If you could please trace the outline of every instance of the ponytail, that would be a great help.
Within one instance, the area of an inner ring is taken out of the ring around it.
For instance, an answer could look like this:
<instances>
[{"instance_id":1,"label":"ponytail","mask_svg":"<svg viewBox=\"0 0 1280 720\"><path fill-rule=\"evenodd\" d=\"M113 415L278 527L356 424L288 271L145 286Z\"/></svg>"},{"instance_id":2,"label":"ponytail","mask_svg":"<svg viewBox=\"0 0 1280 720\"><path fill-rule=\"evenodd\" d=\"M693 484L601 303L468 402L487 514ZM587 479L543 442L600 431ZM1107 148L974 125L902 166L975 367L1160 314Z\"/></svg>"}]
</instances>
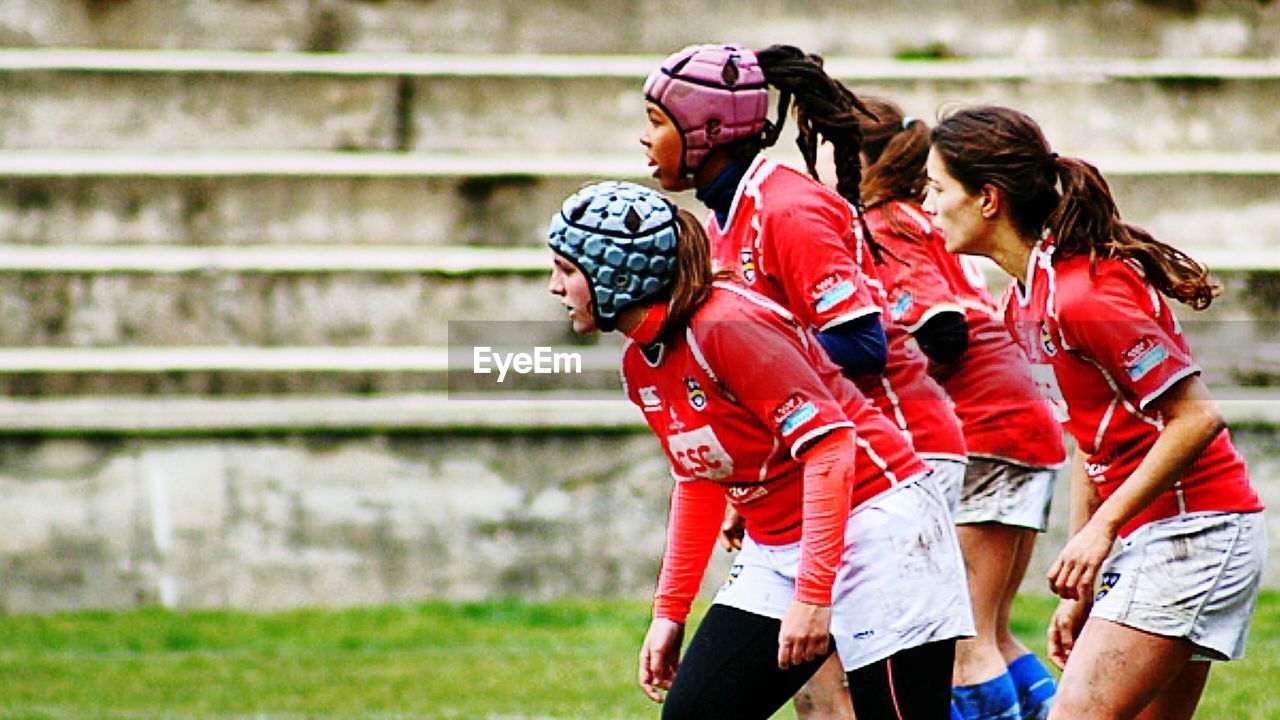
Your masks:
<instances>
[{"instance_id":1,"label":"ponytail","mask_svg":"<svg viewBox=\"0 0 1280 720\"><path fill-rule=\"evenodd\" d=\"M1087 253L1095 264L1098 257L1118 258L1138 263L1153 286L1163 294L1199 310L1207 308L1222 291L1221 285L1210 277L1206 267L1182 251L1156 239L1146 230L1122 221L1106 181L1094 166L1082 160L1052 154L1051 158L1062 189L1061 199L1044 224L1055 239L1056 253L1066 258Z\"/></svg>"},{"instance_id":2,"label":"ponytail","mask_svg":"<svg viewBox=\"0 0 1280 720\"><path fill-rule=\"evenodd\" d=\"M1221 292L1221 286L1210 277L1206 268L1185 253L1154 238L1147 230L1123 222L1105 179L1094 166L1082 160L1052 153L1037 123L1020 111L994 106L983 106L959 110L941 120L931 135L932 145L950 172L970 194L989 184L999 189L1008 206L1010 220L1021 235L1034 238L1046 233L1054 237L1054 257L1063 259L1087 254L1094 264L1100 257L1138 263L1152 286L1165 295L1198 310L1206 309Z\"/></svg>"}]
</instances>

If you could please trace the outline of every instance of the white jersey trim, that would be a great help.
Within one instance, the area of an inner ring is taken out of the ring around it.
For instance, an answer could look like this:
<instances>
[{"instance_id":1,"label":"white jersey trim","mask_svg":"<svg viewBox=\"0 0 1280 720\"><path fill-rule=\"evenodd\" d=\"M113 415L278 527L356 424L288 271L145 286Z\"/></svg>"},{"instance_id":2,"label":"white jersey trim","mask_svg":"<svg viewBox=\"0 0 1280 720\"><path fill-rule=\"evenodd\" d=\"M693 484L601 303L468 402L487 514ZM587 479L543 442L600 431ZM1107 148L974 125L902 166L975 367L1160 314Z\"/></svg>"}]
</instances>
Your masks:
<instances>
[{"instance_id":1,"label":"white jersey trim","mask_svg":"<svg viewBox=\"0 0 1280 720\"><path fill-rule=\"evenodd\" d=\"M1198 364L1192 364L1171 376L1168 380L1150 393L1139 400L1139 408L1145 411L1148 405L1155 400L1182 379L1194 374L1200 374L1202 371Z\"/></svg>"},{"instance_id":2,"label":"white jersey trim","mask_svg":"<svg viewBox=\"0 0 1280 720\"><path fill-rule=\"evenodd\" d=\"M943 313L957 313L963 316L965 312L964 307L958 303L945 302L947 303L940 303L929 308L921 317L919 321L909 326L905 326L909 333L913 334L917 331L925 324L936 316Z\"/></svg>"},{"instance_id":3,"label":"white jersey trim","mask_svg":"<svg viewBox=\"0 0 1280 720\"><path fill-rule=\"evenodd\" d=\"M832 328L847 322L874 314L880 314L882 311L878 305L870 305L847 313L829 321L819 328L817 332L824 332Z\"/></svg>"},{"instance_id":4,"label":"white jersey trim","mask_svg":"<svg viewBox=\"0 0 1280 720\"><path fill-rule=\"evenodd\" d=\"M735 190L735 194L727 215L727 225L722 228L714 211L710 211L710 222L714 224L714 228L721 234L726 234L733 222L741 199L746 192L749 182L754 174L759 170L761 165L768 160L761 154L755 158ZM768 172L755 183L757 192L753 195L758 198L758 186L772 171L772 167Z\"/></svg>"},{"instance_id":5,"label":"white jersey trim","mask_svg":"<svg viewBox=\"0 0 1280 720\"><path fill-rule=\"evenodd\" d=\"M815 429L808 432L798 438L791 444L790 453L793 459L800 462L797 452L801 448L818 437L829 433L839 428L848 427L856 430L856 426L851 421L845 420L828 424Z\"/></svg>"},{"instance_id":6,"label":"white jersey trim","mask_svg":"<svg viewBox=\"0 0 1280 720\"><path fill-rule=\"evenodd\" d=\"M1028 463L1024 461L994 454L978 452L969 452L968 457L972 459L979 459L999 462L1015 466L1029 470L1058 470L1065 466L1068 462L1067 457L1057 463L1048 465L1044 465Z\"/></svg>"}]
</instances>

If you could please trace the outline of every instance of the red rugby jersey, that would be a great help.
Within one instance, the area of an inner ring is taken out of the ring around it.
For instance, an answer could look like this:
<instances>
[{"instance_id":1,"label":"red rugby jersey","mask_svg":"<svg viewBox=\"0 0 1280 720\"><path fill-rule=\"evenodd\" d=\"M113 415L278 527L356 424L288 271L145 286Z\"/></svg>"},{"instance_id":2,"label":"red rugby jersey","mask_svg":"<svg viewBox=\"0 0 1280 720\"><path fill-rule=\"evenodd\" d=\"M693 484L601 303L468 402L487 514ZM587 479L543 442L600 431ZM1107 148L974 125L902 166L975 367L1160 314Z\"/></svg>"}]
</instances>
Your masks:
<instances>
[{"instance_id":1,"label":"red rugby jersey","mask_svg":"<svg viewBox=\"0 0 1280 720\"><path fill-rule=\"evenodd\" d=\"M647 356L639 344L628 340L623 352L622 373L626 395L639 408L666 450L675 480L667 546L655 601L655 615L683 621L698 588L713 548L727 498L744 517L754 539L768 545L802 541L803 466L795 456L810 443L836 428L851 427L856 431L855 475L849 503L850 510L899 482L926 470L905 440L827 357L821 346L783 307L734 284L717 283L708 301L696 312L686 333L655 357ZM802 574L797 583L797 597L829 598L831 577L820 583ZM838 556L823 559L825 567L838 567L841 542L827 544Z\"/></svg>"},{"instance_id":2,"label":"red rugby jersey","mask_svg":"<svg viewBox=\"0 0 1280 720\"><path fill-rule=\"evenodd\" d=\"M1005 295L1005 325L1031 361L1034 380L1087 457L1086 470L1104 500L1138 467L1163 429L1163 418L1149 404L1178 381L1199 371L1176 319L1164 299L1135 267L1121 260L1099 259L1092 270L1087 255L1054 261L1052 243L1036 246L1029 259L1026 285L1014 282ZM1176 483L1120 530L1124 536L1148 522L1188 512L1213 511L1252 512L1263 508L1249 481L1244 462L1224 429Z\"/></svg>"},{"instance_id":3,"label":"red rugby jersey","mask_svg":"<svg viewBox=\"0 0 1280 720\"><path fill-rule=\"evenodd\" d=\"M1052 467L1060 465L1066 457L1061 428L1034 384L1026 358L1009 335L980 270L969 259L947 252L942 234L916 204L893 202L867 209L867 221L874 238L892 253L877 269L887 292L890 319L912 332L941 312L963 312L968 326L969 347L958 362L948 365L930 364L929 371L954 402L969 455L995 459L1032 467Z\"/></svg>"},{"instance_id":4,"label":"red rugby jersey","mask_svg":"<svg viewBox=\"0 0 1280 720\"><path fill-rule=\"evenodd\" d=\"M888 343L885 373L855 378L858 387L909 439L922 456L964 460L965 446L959 422L942 389L927 375L927 359L908 344L909 334L884 315L885 297L871 261L856 233L852 208L842 197L796 170L758 156L740 182L724 228L710 212L707 223L716 268L734 271L747 286L790 310L808 329L818 332L867 314L880 313Z\"/></svg>"}]
</instances>

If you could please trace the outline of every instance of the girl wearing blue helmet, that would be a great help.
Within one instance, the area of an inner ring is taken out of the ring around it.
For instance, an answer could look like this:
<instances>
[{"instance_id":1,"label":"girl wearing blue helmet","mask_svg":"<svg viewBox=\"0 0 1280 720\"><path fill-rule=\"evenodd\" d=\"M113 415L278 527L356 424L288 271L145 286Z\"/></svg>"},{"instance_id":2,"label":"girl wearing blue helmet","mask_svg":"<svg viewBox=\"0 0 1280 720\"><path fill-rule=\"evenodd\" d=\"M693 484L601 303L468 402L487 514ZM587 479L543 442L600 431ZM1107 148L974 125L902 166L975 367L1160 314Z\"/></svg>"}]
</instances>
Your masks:
<instances>
[{"instance_id":1,"label":"girl wearing blue helmet","mask_svg":"<svg viewBox=\"0 0 1280 720\"><path fill-rule=\"evenodd\" d=\"M549 244L555 253L549 289L566 306L575 331L617 330L627 335L622 362L624 393L640 410L669 458L673 480L669 524L650 628L641 647L638 680L649 698L664 703L663 718L768 718L808 679L834 648L839 648L859 720L883 718L938 718L947 716L955 639L973 632L963 565L945 501L907 440L842 374L810 332L780 305L712 273L708 240L695 219L649 189L627 183L601 183L572 195L552 218ZM747 519L743 549L683 657L684 625L717 538L727 505Z\"/></svg>"}]
</instances>

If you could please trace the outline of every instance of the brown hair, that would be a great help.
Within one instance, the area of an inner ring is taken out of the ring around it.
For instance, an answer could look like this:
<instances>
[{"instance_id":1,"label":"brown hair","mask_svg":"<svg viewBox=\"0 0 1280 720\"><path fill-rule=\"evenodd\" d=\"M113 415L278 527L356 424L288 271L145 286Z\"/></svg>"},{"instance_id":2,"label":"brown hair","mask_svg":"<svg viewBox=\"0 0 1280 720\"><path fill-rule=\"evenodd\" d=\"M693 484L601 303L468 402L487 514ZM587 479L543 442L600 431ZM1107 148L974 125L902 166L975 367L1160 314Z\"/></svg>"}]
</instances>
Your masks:
<instances>
[{"instance_id":1,"label":"brown hair","mask_svg":"<svg viewBox=\"0 0 1280 720\"><path fill-rule=\"evenodd\" d=\"M665 342L673 341L689 324L690 320L710 295L713 281L730 278L732 273L713 271L709 238L698 219L686 210L680 209L677 213L678 235L676 247L676 269L674 281L668 292L667 315L656 339Z\"/></svg>"},{"instance_id":2,"label":"brown hair","mask_svg":"<svg viewBox=\"0 0 1280 720\"><path fill-rule=\"evenodd\" d=\"M1095 264L1098 257L1119 259L1138 263L1155 289L1198 310L1207 308L1222 289L1209 275L1207 269L1185 253L1154 238L1147 230L1123 222L1105 179L1094 166L1078 158L1062 157L1051 151L1038 125L1024 113L1004 107L981 106L958 110L944 117L930 135L933 146L949 172L969 193L976 193L987 184L1000 190L1015 228L1025 237L1039 237L1044 231L1055 237L1055 258L1063 259L1087 254Z\"/></svg>"}]
</instances>

